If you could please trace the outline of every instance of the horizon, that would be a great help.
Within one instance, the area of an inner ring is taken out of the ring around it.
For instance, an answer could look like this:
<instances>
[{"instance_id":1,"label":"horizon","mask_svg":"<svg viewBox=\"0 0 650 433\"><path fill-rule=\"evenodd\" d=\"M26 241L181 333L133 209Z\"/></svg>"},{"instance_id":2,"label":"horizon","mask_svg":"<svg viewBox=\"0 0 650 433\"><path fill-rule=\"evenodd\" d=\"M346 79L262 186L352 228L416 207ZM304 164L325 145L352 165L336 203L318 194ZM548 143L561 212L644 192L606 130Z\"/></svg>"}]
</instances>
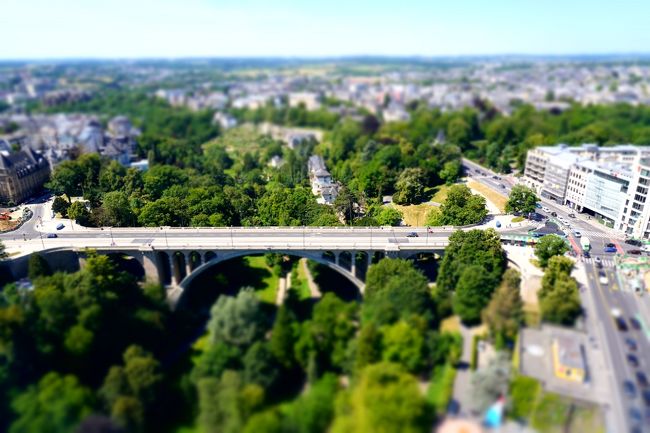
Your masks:
<instances>
[{"instance_id":1,"label":"horizon","mask_svg":"<svg viewBox=\"0 0 650 433\"><path fill-rule=\"evenodd\" d=\"M334 58L368 56L391 57L523 56L630 55L649 54L650 40L644 17L650 16L650 4L632 0L623 0L614 7L605 0L548 1L543 4L522 4L514 0L500 0L486 4L476 0L466 0L452 4L419 0L406 0L397 5L384 1L361 0L351 5L342 0L320 1L302 4L294 0L277 0L271 3L260 0L246 0L236 3L219 0L138 0L114 0L110 5L95 1L65 0L53 4L44 0L31 0L28 5L17 0L8 0L3 15L0 37L13 43L0 47L0 60L112 59L247 58Z\"/></svg>"}]
</instances>

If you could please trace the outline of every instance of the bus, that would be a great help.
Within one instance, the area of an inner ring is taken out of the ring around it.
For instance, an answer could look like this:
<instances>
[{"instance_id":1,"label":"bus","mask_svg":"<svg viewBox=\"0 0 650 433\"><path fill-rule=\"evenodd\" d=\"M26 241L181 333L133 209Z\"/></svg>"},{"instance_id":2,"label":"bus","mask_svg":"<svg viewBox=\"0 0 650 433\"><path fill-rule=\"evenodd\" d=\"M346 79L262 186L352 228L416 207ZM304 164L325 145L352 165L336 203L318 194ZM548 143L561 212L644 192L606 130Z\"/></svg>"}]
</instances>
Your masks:
<instances>
[{"instance_id":1,"label":"bus","mask_svg":"<svg viewBox=\"0 0 650 433\"><path fill-rule=\"evenodd\" d=\"M589 251L591 247L589 239L585 236L582 236L580 240L582 249L585 251Z\"/></svg>"}]
</instances>

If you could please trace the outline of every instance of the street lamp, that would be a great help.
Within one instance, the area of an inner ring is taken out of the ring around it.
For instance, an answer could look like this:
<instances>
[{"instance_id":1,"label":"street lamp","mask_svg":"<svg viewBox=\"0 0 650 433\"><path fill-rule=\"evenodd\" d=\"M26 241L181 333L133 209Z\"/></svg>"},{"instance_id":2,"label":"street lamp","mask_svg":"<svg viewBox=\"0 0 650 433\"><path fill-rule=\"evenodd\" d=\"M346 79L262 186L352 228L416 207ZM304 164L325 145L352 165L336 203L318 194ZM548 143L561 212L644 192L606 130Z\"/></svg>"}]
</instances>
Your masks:
<instances>
[{"instance_id":1,"label":"street lamp","mask_svg":"<svg viewBox=\"0 0 650 433\"><path fill-rule=\"evenodd\" d=\"M114 246L115 244L114 239L112 233L112 226L110 227L109 228L111 239L111 246Z\"/></svg>"},{"instance_id":2,"label":"street lamp","mask_svg":"<svg viewBox=\"0 0 650 433\"><path fill-rule=\"evenodd\" d=\"M45 249L44 241L42 236L42 232L39 231L39 235L41 240L43 249Z\"/></svg>"}]
</instances>

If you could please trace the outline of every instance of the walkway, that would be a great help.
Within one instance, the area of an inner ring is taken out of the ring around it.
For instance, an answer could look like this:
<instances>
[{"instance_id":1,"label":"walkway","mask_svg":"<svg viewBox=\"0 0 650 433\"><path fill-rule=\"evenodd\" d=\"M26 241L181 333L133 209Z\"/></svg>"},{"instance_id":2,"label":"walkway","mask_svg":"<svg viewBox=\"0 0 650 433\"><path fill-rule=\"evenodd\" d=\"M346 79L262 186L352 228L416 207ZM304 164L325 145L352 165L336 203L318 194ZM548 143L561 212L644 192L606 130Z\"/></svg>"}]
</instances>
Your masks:
<instances>
[{"instance_id":1,"label":"walkway","mask_svg":"<svg viewBox=\"0 0 650 433\"><path fill-rule=\"evenodd\" d=\"M302 258L304 259L300 259L301 263L300 265L303 267L303 271L307 279L308 285L310 290L311 298L320 298L322 295L317 284L315 282L308 266L307 265L307 259Z\"/></svg>"}]
</instances>

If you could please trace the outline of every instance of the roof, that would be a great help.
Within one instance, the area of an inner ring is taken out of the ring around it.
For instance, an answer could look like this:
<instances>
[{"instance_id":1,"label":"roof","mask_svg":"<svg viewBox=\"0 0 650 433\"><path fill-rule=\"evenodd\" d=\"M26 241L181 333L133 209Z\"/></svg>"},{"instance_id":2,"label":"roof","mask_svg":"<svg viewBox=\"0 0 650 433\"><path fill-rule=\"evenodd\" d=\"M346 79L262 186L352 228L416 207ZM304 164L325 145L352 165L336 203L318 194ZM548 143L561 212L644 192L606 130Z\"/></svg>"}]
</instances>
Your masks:
<instances>
[{"instance_id":1,"label":"roof","mask_svg":"<svg viewBox=\"0 0 650 433\"><path fill-rule=\"evenodd\" d=\"M581 345L578 339L567 335L562 335L555 337L554 344L556 344L557 348L558 359L561 365L572 368L585 369L585 365Z\"/></svg>"}]
</instances>

